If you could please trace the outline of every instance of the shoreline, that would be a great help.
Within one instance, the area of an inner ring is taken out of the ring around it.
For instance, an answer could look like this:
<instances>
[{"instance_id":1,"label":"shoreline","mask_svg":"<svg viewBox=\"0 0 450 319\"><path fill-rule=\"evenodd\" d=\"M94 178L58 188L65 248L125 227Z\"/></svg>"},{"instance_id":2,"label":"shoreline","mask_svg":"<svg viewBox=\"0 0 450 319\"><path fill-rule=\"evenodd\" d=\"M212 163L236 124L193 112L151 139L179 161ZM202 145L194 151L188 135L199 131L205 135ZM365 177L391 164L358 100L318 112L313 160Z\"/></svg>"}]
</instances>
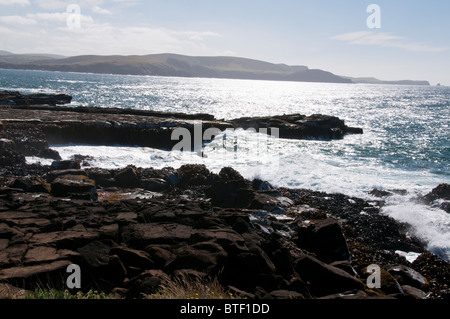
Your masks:
<instances>
[{"instance_id":1,"label":"shoreline","mask_svg":"<svg viewBox=\"0 0 450 319\"><path fill-rule=\"evenodd\" d=\"M379 213L384 200L374 202L339 194L330 194L303 189L275 188L265 181L245 179L233 169L225 167L217 174L210 172L204 165L186 164L177 169L168 167L161 169L133 167L114 170L87 168L81 169L79 160L61 161L58 154L49 149L48 137L65 132L67 138L97 138L92 130L82 135L86 122L77 116L84 112L71 112L71 121L60 117L68 114L56 106L9 106L0 107L0 126L2 173L0 193L0 253L3 257L0 267L0 280L25 289L33 289L44 278L50 279L55 286L60 285L68 264L80 264L84 277L93 279L83 283L83 289L97 287L132 299L156 290L168 277L173 278L182 274L201 278L218 277L222 286L254 298L343 298L416 298L444 299L449 297L449 264L427 251L420 239L408 237L407 226ZM297 126L292 132L293 123L299 120L299 115L295 115L295 121L289 121L289 115L279 119L257 118L240 119L237 124L251 127L277 124L291 128L284 132L294 138L304 138ZM381 265L381 288L368 288L365 268L371 264ZM53 158L53 166L27 165L24 158L28 154ZM425 197L424 201L448 197L448 185L443 184ZM333 118L322 116L313 125L306 119L307 126L325 125L326 133L333 127L328 124L342 123ZM419 257L411 264L395 250L420 252ZM131 132L141 132L146 129L138 125L138 115L132 114ZM93 121L89 128L96 127L105 134L105 121ZM103 115L111 121L121 118L113 109ZM153 124L164 123L151 116ZM174 118L166 122L174 128ZM215 126L222 123L211 119Z\"/></svg>"}]
</instances>

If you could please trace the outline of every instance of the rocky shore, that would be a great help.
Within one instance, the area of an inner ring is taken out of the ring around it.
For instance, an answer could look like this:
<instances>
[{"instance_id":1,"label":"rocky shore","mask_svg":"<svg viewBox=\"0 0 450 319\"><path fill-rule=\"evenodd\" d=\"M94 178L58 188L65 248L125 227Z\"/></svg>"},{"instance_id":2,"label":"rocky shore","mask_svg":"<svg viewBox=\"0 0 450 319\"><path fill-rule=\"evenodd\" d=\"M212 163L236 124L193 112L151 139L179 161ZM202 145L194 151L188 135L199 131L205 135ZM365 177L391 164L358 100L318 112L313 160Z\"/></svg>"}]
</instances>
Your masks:
<instances>
[{"instance_id":1,"label":"rocky shore","mask_svg":"<svg viewBox=\"0 0 450 319\"><path fill-rule=\"evenodd\" d=\"M219 121L207 115L179 115L136 111L74 108L44 105L15 105L4 103L0 110L0 282L9 286L31 290L41 287L65 288L66 269L69 264L78 264L82 272L82 291L93 289L114 293L124 298L137 298L154 293L166 282L178 278L215 278L229 291L246 298L307 299L313 298L344 299L386 298L393 299L448 299L450 295L450 268L447 262L427 251L425 243L410 235L408 227L380 213L384 194L376 201L369 201L340 194L329 194L303 189L275 188L263 180L246 180L234 169L225 166L217 175L202 165L184 165L177 169L169 167L158 169L129 166L123 169L81 168L80 159L64 161L48 145L58 138L74 142L93 140L93 144L130 137L121 135L132 134L144 143L168 147L170 142L149 141L150 136L161 139L174 127L184 126L189 129L195 119L219 129L245 125L277 127L291 138L342 138L336 125L344 132L343 122L327 116L308 118L298 115L268 118ZM449 200L449 185L442 184L424 197L424 201ZM51 166L27 165L24 157L32 155L54 159ZM380 267L380 288L370 286L368 267L374 264ZM413 263L394 252L399 250L421 254ZM316 136L302 126L320 128ZM345 134L356 131L348 128Z\"/></svg>"}]
</instances>

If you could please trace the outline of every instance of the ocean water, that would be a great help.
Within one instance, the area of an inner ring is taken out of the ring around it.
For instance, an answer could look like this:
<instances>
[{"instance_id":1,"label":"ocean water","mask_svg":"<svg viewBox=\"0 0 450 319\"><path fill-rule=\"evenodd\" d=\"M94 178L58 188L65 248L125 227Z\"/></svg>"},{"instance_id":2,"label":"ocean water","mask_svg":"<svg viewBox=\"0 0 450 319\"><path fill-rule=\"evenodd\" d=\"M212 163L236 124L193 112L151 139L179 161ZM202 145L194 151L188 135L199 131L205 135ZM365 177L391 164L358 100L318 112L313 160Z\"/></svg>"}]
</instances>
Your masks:
<instances>
[{"instance_id":1,"label":"ocean water","mask_svg":"<svg viewBox=\"0 0 450 319\"><path fill-rule=\"evenodd\" d=\"M65 158L78 154L93 156L88 161L91 166L117 168L132 163L136 166L161 168L167 166L178 167L187 163L202 163L217 173L223 166L231 166L247 178L259 177L277 186L335 192L367 199L375 199L367 193L375 188L383 190L405 190L407 195L395 195L388 198L382 212L411 225L413 233L428 242L428 249L450 261L450 215L436 206L423 205L413 201L416 196L426 194L439 184L450 183L450 87L309 83L188 78L128 76L9 70L0 70L0 90L15 90L25 93L39 92L68 94L73 96L73 103L67 107L88 106L131 108L192 113L208 113L225 120L245 116L263 116L296 113L309 115L318 113L337 116L349 125L364 128L364 135L347 135L344 139L335 141L287 140L243 130L228 131L217 137L203 149L203 154L159 150L128 146L52 145Z\"/></svg>"}]
</instances>

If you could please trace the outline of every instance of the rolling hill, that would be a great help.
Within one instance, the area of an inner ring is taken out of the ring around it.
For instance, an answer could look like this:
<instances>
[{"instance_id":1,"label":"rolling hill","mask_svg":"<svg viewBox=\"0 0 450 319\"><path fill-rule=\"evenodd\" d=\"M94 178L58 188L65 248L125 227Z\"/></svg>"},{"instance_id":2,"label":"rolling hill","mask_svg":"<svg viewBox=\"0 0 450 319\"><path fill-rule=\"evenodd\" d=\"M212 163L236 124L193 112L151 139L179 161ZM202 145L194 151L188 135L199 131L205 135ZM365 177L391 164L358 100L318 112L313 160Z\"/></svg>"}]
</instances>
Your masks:
<instances>
[{"instance_id":1,"label":"rolling hill","mask_svg":"<svg viewBox=\"0 0 450 319\"><path fill-rule=\"evenodd\" d=\"M107 56L91 55L68 57L40 54L23 54L19 55L4 51L0 51L0 68L9 69L41 70L50 71L76 72L108 74L165 76L211 78L263 80L309 82L346 83L367 83L357 81L357 78L344 77L319 69L310 69L306 66L291 66L284 64L277 64L251 59L236 57L197 57L173 54L132 55L128 56L116 55ZM410 84L415 81L406 81Z\"/></svg>"}]
</instances>

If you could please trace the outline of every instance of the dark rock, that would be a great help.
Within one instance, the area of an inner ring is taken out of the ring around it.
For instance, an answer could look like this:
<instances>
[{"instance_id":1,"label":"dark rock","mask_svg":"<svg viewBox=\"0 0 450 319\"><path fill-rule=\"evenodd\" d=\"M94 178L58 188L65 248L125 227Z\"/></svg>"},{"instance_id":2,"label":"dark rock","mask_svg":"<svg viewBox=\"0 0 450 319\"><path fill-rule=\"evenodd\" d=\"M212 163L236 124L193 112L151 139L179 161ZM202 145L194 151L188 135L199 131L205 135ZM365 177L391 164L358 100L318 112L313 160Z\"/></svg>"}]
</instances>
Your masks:
<instances>
[{"instance_id":1,"label":"dark rock","mask_svg":"<svg viewBox=\"0 0 450 319\"><path fill-rule=\"evenodd\" d=\"M275 290L271 292L270 291L270 295L274 298L272 299L305 299L305 297L300 293L295 291L285 290Z\"/></svg>"},{"instance_id":2,"label":"dark rock","mask_svg":"<svg viewBox=\"0 0 450 319\"><path fill-rule=\"evenodd\" d=\"M191 269L204 272L211 275L216 275L223 266L228 255L221 246L213 242L202 242L191 245L181 247L174 251L175 259L167 266L171 271L183 269Z\"/></svg>"},{"instance_id":3,"label":"dark rock","mask_svg":"<svg viewBox=\"0 0 450 319\"><path fill-rule=\"evenodd\" d=\"M51 167L52 170L59 170L76 169L81 169L80 162L73 160L63 160L61 161L56 161L52 162Z\"/></svg>"},{"instance_id":4,"label":"dark rock","mask_svg":"<svg viewBox=\"0 0 450 319\"><path fill-rule=\"evenodd\" d=\"M170 245L150 245L146 247L145 246L145 251L149 254L150 258L155 262L156 266L160 269L166 269L167 264L172 261L174 257Z\"/></svg>"},{"instance_id":5,"label":"dark rock","mask_svg":"<svg viewBox=\"0 0 450 319\"><path fill-rule=\"evenodd\" d=\"M78 251L85 261L89 267L94 268L99 268L101 269L108 266L110 258L110 252L111 246L104 243L100 241L94 241L84 246L79 248Z\"/></svg>"},{"instance_id":6,"label":"dark rock","mask_svg":"<svg viewBox=\"0 0 450 319\"><path fill-rule=\"evenodd\" d=\"M127 294L126 293L127 298L141 298L145 296L157 293L163 285L168 283L170 280L170 276L165 273L161 270L153 269L155 270L147 270L135 277L130 280L126 285L128 289Z\"/></svg>"},{"instance_id":7,"label":"dark rock","mask_svg":"<svg viewBox=\"0 0 450 319\"><path fill-rule=\"evenodd\" d=\"M324 296L355 289L361 290L365 289L363 283L343 270L326 264L311 256L305 254L294 261L294 266L296 271L303 280L309 284L308 288L312 295L318 297Z\"/></svg>"},{"instance_id":8,"label":"dark rock","mask_svg":"<svg viewBox=\"0 0 450 319\"><path fill-rule=\"evenodd\" d=\"M373 189L373 190L368 193L376 197L386 197L391 196L394 194L388 191L381 190L375 189Z\"/></svg>"},{"instance_id":9,"label":"dark rock","mask_svg":"<svg viewBox=\"0 0 450 319\"><path fill-rule=\"evenodd\" d=\"M28 178L19 178L15 179L12 185L13 188L18 188L22 189L27 192L40 193L50 193L51 191L51 186L43 179L39 177L32 177Z\"/></svg>"},{"instance_id":10,"label":"dark rock","mask_svg":"<svg viewBox=\"0 0 450 319\"><path fill-rule=\"evenodd\" d=\"M440 199L446 200L450 200L450 184L444 184L441 184L434 188L431 192L427 194L422 198L426 203L430 204L434 201Z\"/></svg>"},{"instance_id":11,"label":"dark rock","mask_svg":"<svg viewBox=\"0 0 450 319\"><path fill-rule=\"evenodd\" d=\"M310 223L300 223L296 234L293 239L297 246L308 251L315 253L319 259L326 263L330 263L335 261L348 260L350 259L350 253L348 249L347 243L338 221L332 218L328 218L323 220L311 220Z\"/></svg>"},{"instance_id":12,"label":"dark rock","mask_svg":"<svg viewBox=\"0 0 450 319\"><path fill-rule=\"evenodd\" d=\"M396 279L387 271L384 268L380 267L380 288L379 288L383 293L387 295L390 294L403 294L403 292L400 285ZM363 268L360 273L361 279L366 283L368 276L373 273L367 271L367 268Z\"/></svg>"},{"instance_id":13,"label":"dark rock","mask_svg":"<svg viewBox=\"0 0 450 319\"><path fill-rule=\"evenodd\" d=\"M317 299L324 300L322 299L333 300L350 300L371 299L380 299L378 298L387 299L397 299L393 297L384 296L376 297L369 297L364 291L360 290L350 290L352 291L348 291L321 297Z\"/></svg>"},{"instance_id":14,"label":"dark rock","mask_svg":"<svg viewBox=\"0 0 450 319\"><path fill-rule=\"evenodd\" d=\"M52 194L57 197L69 197L81 199L92 200L96 200L97 196L95 183L96 182L83 175L63 175L56 178L51 184Z\"/></svg>"},{"instance_id":15,"label":"dark rock","mask_svg":"<svg viewBox=\"0 0 450 319\"><path fill-rule=\"evenodd\" d=\"M450 213L450 202L443 202L440 206L440 208L448 213Z\"/></svg>"},{"instance_id":16,"label":"dark rock","mask_svg":"<svg viewBox=\"0 0 450 319\"><path fill-rule=\"evenodd\" d=\"M13 285L27 289L34 290L38 288L42 288L42 282L44 282L48 285L56 289L64 289L61 282L61 278L64 278L66 274L66 270L68 265L72 264L72 262L67 260L58 260L53 262L27 266L20 266L3 269L0 269L0 281L4 282L8 282Z\"/></svg>"},{"instance_id":17,"label":"dark rock","mask_svg":"<svg viewBox=\"0 0 450 319\"><path fill-rule=\"evenodd\" d=\"M180 175L181 179L179 183L179 187L194 186L207 185L211 184L213 178L213 174L207 169L205 165L201 164L184 164L177 170Z\"/></svg>"},{"instance_id":18,"label":"dark rock","mask_svg":"<svg viewBox=\"0 0 450 319\"><path fill-rule=\"evenodd\" d=\"M401 288L405 296L414 299L426 299L427 295L427 293L421 290L416 287L411 286L407 285L402 285Z\"/></svg>"},{"instance_id":19,"label":"dark rock","mask_svg":"<svg viewBox=\"0 0 450 319\"><path fill-rule=\"evenodd\" d=\"M51 183L58 177L66 175L83 176L88 176L86 172L84 170L78 169L65 169L63 170L57 170L49 171L46 178L48 183Z\"/></svg>"},{"instance_id":20,"label":"dark rock","mask_svg":"<svg viewBox=\"0 0 450 319\"><path fill-rule=\"evenodd\" d=\"M442 199L450 200L450 184L441 184L432 190L431 194L436 197Z\"/></svg>"},{"instance_id":21,"label":"dark rock","mask_svg":"<svg viewBox=\"0 0 450 319\"><path fill-rule=\"evenodd\" d=\"M427 279L431 291L430 296L431 299L448 299L450 296L450 267L448 262L440 258L436 255L429 252L424 252L412 263L411 267L413 268L423 276Z\"/></svg>"},{"instance_id":22,"label":"dark rock","mask_svg":"<svg viewBox=\"0 0 450 319\"><path fill-rule=\"evenodd\" d=\"M2 91L0 94L0 104L13 105L48 105L67 104L71 104L72 97L68 95L64 94L46 94L42 93L22 95L22 94L18 92L8 91Z\"/></svg>"},{"instance_id":23,"label":"dark rock","mask_svg":"<svg viewBox=\"0 0 450 319\"><path fill-rule=\"evenodd\" d=\"M148 254L144 251L132 249L127 247L119 246L115 246L110 249L110 253L118 256L123 264L127 268L127 272L132 275L131 269L138 270L137 272L139 273L143 271L148 269L152 269L156 264L150 259Z\"/></svg>"},{"instance_id":24,"label":"dark rock","mask_svg":"<svg viewBox=\"0 0 450 319\"><path fill-rule=\"evenodd\" d=\"M156 244L167 244L171 245L182 242L187 242L191 237L194 232L193 228L189 226L180 224L165 224L150 223L146 224L142 224L130 225L123 228L122 235L123 242L128 244L130 246L137 248L144 248L149 245Z\"/></svg>"},{"instance_id":25,"label":"dark rock","mask_svg":"<svg viewBox=\"0 0 450 319\"><path fill-rule=\"evenodd\" d=\"M153 178L149 179L143 179L141 180L141 184L142 188L146 190L158 192L158 191L162 191L168 188L169 187L169 183L167 180L156 178Z\"/></svg>"},{"instance_id":26,"label":"dark rock","mask_svg":"<svg viewBox=\"0 0 450 319\"><path fill-rule=\"evenodd\" d=\"M234 126L236 128L241 128L246 129L251 128L260 132L264 132L260 129L279 128L279 138L304 139L322 139L326 140L333 139L342 139L345 134L362 134L363 130L359 128L352 128L345 125L344 121L336 117L319 114L315 114L308 116L297 114L290 114L292 115L287 115L264 117L247 117L236 119L230 121ZM270 129L270 134L275 134Z\"/></svg>"},{"instance_id":27,"label":"dark rock","mask_svg":"<svg viewBox=\"0 0 450 319\"><path fill-rule=\"evenodd\" d=\"M426 278L419 273L413 269L404 265L395 265L385 268L389 273L394 276L400 285L406 285L421 289L421 290L425 290L429 289L429 284Z\"/></svg>"},{"instance_id":28,"label":"dark rock","mask_svg":"<svg viewBox=\"0 0 450 319\"><path fill-rule=\"evenodd\" d=\"M275 189L269 182L260 180L261 179L254 179L252 182L252 186L254 190L261 191L268 191L275 190Z\"/></svg>"},{"instance_id":29,"label":"dark rock","mask_svg":"<svg viewBox=\"0 0 450 319\"><path fill-rule=\"evenodd\" d=\"M33 234L29 240L30 244L41 245L43 246L48 245L53 245L59 249L66 249L75 250L95 240L99 239L99 233L95 231L91 230L83 229L78 230L68 229L70 230L41 233L37 233Z\"/></svg>"},{"instance_id":30,"label":"dark rock","mask_svg":"<svg viewBox=\"0 0 450 319\"><path fill-rule=\"evenodd\" d=\"M220 181L214 182L212 186L205 190L206 195L211 198L213 205L226 208L241 207L246 207L249 203L249 199L245 192L241 192L241 189L245 188L246 184L244 180L230 180ZM250 194L250 198L252 197Z\"/></svg>"},{"instance_id":31,"label":"dark rock","mask_svg":"<svg viewBox=\"0 0 450 319\"><path fill-rule=\"evenodd\" d=\"M337 261L330 263L330 267L331 266L341 269L345 271L349 274L353 276L358 276L358 274L356 270L352 267L351 263L347 260L340 260L342 261Z\"/></svg>"},{"instance_id":32,"label":"dark rock","mask_svg":"<svg viewBox=\"0 0 450 319\"><path fill-rule=\"evenodd\" d=\"M96 168L90 168L85 170L87 174L90 179L94 180L97 186L106 187L110 187L114 186L115 182L113 176L110 171L106 169Z\"/></svg>"},{"instance_id":33,"label":"dark rock","mask_svg":"<svg viewBox=\"0 0 450 319\"><path fill-rule=\"evenodd\" d=\"M163 179L167 181L170 185L175 186L179 183L181 178L180 175L177 170L174 169L169 167L168 168L164 168L161 170L162 176Z\"/></svg>"},{"instance_id":34,"label":"dark rock","mask_svg":"<svg viewBox=\"0 0 450 319\"><path fill-rule=\"evenodd\" d=\"M40 150L37 155L38 157L50 159L56 160L58 161L62 159L59 153L55 150L48 148L46 149Z\"/></svg>"},{"instance_id":35,"label":"dark rock","mask_svg":"<svg viewBox=\"0 0 450 319\"><path fill-rule=\"evenodd\" d=\"M135 168L130 166L120 171L114 176L114 180L116 181L117 186L127 188L135 188L140 187L140 180L137 174L137 172Z\"/></svg>"},{"instance_id":36,"label":"dark rock","mask_svg":"<svg viewBox=\"0 0 450 319\"><path fill-rule=\"evenodd\" d=\"M239 180L244 181L244 179L242 175L237 171L234 169L230 167L223 167L218 174L221 179L225 181L230 180Z\"/></svg>"}]
</instances>

